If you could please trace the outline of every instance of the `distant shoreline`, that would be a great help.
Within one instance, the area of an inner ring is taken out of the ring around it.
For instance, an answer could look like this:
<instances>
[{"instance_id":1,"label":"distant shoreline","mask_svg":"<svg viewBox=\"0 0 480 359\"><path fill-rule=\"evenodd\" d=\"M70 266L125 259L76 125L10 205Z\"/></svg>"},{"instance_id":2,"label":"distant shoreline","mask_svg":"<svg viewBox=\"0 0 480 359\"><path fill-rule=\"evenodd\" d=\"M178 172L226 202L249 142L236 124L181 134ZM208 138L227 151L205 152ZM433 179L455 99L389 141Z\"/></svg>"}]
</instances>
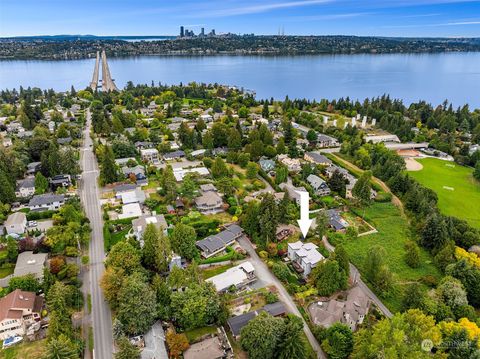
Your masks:
<instances>
[{"instance_id":1,"label":"distant shoreline","mask_svg":"<svg viewBox=\"0 0 480 359\"><path fill-rule=\"evenodd\" d=\"M184 38L133 37L113 38L77 37L15 38L0 38L0 59L19 60L39 59L54 60L86 59L95 57L96 51L105 50L109 58L149 55L166 56L197 56L230 55L290 56L319 55L374 54L425 54L463 52L480 52L480 38L394 38L372 37L340 36L250 36L227 35L219 36Z\"/></svg>"}]
</instances>

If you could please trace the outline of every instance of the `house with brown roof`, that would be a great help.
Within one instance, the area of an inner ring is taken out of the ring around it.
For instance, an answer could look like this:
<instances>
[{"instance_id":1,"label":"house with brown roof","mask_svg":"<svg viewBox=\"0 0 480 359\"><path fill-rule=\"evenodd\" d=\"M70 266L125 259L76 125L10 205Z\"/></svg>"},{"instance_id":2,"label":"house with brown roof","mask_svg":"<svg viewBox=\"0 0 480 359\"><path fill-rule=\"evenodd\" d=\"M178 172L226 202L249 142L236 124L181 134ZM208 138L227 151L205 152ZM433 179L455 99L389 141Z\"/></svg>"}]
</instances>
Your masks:
<instances>
[{"instance_id":1,"label":"house with brown roof","mask_svg":"<svg viewBox=\"0 0 480 359\"><path fill-rule=\"evenodd\" d=\"M41 319L41 312L43 308L44 301L42 297L38 296L33 292L28 292L17 289L0 299L0 340L4 340L13 336L21 336L25 335L28 327Z\"/></svg>"}]
</instances>

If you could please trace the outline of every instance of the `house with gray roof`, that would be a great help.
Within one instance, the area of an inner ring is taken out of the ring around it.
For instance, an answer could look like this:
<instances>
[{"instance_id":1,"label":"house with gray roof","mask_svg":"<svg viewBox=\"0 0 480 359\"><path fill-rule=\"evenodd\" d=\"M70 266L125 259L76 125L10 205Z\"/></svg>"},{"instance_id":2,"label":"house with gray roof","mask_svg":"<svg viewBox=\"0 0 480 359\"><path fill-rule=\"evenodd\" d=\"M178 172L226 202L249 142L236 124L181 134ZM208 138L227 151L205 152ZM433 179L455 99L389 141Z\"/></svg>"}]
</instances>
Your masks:
<instances>
[{"instance_id":1,"label":"house with gray roof","mask_svg":"<svg viewBox=\"0 0 480 359\"><path fill-rule=\"evenodd\" d=\"M132 221L132 232L139 242L143 248L143 234L148 224L153 224L158 230L162 231L165 236L167 235L167 231L168 225L163 214L157 215L155 211L150 215L144 214L137 218Z\"/></svg>"},{"instance_id":2,"label":"house with gray roof","mask_svg":"<svg viewBox=\"0 0 480 359\"><path fill-rule=\"evenodd\" d=\"M16 197L25 198L27 198L33 196L35 192L35 179L32 175L32 177L28 177L22 180L17 181L17 186L15 192Z\"/></svg>"},{"instance_id":3,"label":"house with gray roof","mask_svg":"<svg viewBox=\"0 0 480 359\"><path fill-rule=\"evenodd\" d=\"M328 195L332 192L331 191L326 182L321 178L313 174L311 174L307 177L307 181L311 186L315 193L316 194L320 196L324 196Z\"/></svg>"},{"instance_id":4,"label":"house with gray roof","mask_svg":"<svg viewBox=\"0 0 480 359\"><path fill-rule=\"evenodd\" d=\"M27 222L25 213L21 212L16 212L8 216L7 220L5 222L5 226L4 226L7 233L8 234L17 234L19 235L25 233L25 231L27 226Z\"/></svg>"},{"instance_id":5,"label":"house with gray roof","mask_svg":"<svg viewBox=\"0 0 480 359\"><path fill-rule=\"evenodd\" d=\"M36 195L29 200L28 206L31 211L58 210L65 202L65 195L47 194L43 194L41 195Z\"/></svg>"},{"instance_id":6,"label":"house with gray roof","mask_svg":"<svg viewBox=\"0 0 480 359\"><path fill-rule=\"evenodd\" d=\"M322 165L327 166L332 164L332 161L325 156L319 153L315 152L306 152L304 155L304 159L309 162L313 163L317 165Z\"/></svg>"},{"instance_id":7,"label":"house with gray roof","mask_svg":"<svg viewBox=\"0 0 480 359\"><path fill-rule=\"evenodd\" d=\"M222 197L215 191L209 190L207 191L202 191L200 196L195 198L195 204L198 210L203 214L214 214L218 213L223 212L224 208L223 207L223 202Z\"/></svg>"},{"instance_id":8,"label":"house with gray roof","mask_svg":"<svg viewBox=\"0 0 480 359\"><path fill-rule=\"evenodd\" d=\"M31 251L27 251L21 253L18 255L13 275L15 277L23 276L29 274L33 274L35 278L39 279L41 281L43 278L43 272L47 259L48 253L37 253L35 254Z\"/></svg>"},{"instance_id":9,"label":"house with gray roof","mask_svg":"<svg viewBox=\"0 0 480 359\"><path fill-rule=\"evenodd\" d=\"M260 159L259 162L259 164L262 170L268 173L269 172L275 169L275 161L274 161L270 159Z\"/></svg>"},{"instance_id":10,"label":"house with gray roof","mask_svg":"<svg viewBox=\"0 0 480 359\"><path fill-rule=\"evenodd\" d=\"M254 319L257 316L262 312L266 312L272 316L277 317L285 315L287 312L285 305L281 302L276 302L274 303L265 305L265 306L255 311L249 312L238 316L232 317L227 320L227 324L235 339L238 340L240 336L242 328L246 326L250 320Z\"/></svg>"},{"instance_id":11,"label":"house with gray roof","mask_svg":"<svg viewBox=\"0 0 480 359\"><path fill-rule=\"evenodd\" d=\"M239 225L233 224L228 226L222 231L214 235L209 236L201 240L196 242L197 247L201 250L202 257L207 258L211 257L226 250L226 247L233 244L235 241L243 235L243 230Z\"/></svg>"}]
</instances>

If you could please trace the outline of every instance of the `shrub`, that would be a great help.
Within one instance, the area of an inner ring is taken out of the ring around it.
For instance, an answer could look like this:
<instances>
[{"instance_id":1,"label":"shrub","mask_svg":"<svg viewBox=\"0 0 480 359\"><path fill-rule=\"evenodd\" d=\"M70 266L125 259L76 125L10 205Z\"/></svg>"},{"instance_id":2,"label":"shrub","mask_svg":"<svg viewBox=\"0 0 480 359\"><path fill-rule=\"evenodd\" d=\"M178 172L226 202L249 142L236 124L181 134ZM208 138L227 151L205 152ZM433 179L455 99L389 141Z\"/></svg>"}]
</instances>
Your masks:
<instances>
[{"instance_id":1,"label":"shrub","mask_svg":"<svg viewBox=\"0 0 480 359\"><path fill-rule=\"evenodd\" d=\"M272 267L272 271L277 278L284 282L287 282L290 275L290 271L288 267L283 263L274 263L274 265Z\"/></svg>"},{"instance_id":2,"label":"shrub","mask_svg":"<svg viewBox=\"0 0 480 359\"><path fill-rule=\"evenodd\" d=\"M277 302L279 299L277 295L275 293L271 292L267 292L265 295L265 299L267 304L271 304Z\"/></svg>"}]
</instances>

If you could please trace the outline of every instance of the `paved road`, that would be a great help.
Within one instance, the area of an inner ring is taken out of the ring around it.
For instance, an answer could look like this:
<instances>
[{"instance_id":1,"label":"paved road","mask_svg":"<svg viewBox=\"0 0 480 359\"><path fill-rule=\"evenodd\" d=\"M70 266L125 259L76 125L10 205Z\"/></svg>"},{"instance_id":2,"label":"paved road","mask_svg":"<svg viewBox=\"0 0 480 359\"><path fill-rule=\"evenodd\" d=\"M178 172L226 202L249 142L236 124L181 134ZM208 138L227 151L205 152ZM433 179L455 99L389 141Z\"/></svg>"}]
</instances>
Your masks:
<instances>
[{"instance_id":1,"label":"paved road","mask_svg":"<svg viewBox=\"0 0 480 359\"><path fill-rule=\"evenodd\" d=\"M380 310L386 317L390 318L394 315L390 311L374 293L370 289L363 281L361 278L360 272L358 270L354 265L350 263L350 275L352 282L357 284L364 292L377 306ZM329 252L334 252L335 247L330 244L325 236L324 236L322 240L325 247Z\"/></svg>"},{"instance_id":2,"label":"paved road","mask_svg":"<svg viewBox=\"0 0 480 359\"><path fill-rule=\"evenodd\" d=\"M99 284L100 279L105 269L104 262L105 256L103 240L103 223L101 214L99 189L97 182L99 172L96 158L93 152L92 141L90 137L91 119L89 110L87 113L87 123L84 136L84 145L81 151L82 183L80 196L87 216L89 218L92 229L92 237L89 248L90 266L90 288L92 304L92 313L94 337L94 358L101 359L111 359L113 350L112 327L111 311L105 299Z\"/></svg>"},{"instance_id":3,"label":"paved road","mask_svg":"<svg viewBox=\"0 0 480 359\"><path fill-rule=\"evenodd\" d=\"M286 305L288 311L303 319L304 324L304 331L308 340L317 354L318 358L326 359L327 358L307 324L304 320L295 303L282 284L270 271L265 263L258 256L250 241L244 236L238 239L238 241L242 248L246 250L250 257L249 261L251 262L255 269L256 275L257 277L268 285L274 284L277 287L280 300Z\"/></svg>"}]
</instances>

